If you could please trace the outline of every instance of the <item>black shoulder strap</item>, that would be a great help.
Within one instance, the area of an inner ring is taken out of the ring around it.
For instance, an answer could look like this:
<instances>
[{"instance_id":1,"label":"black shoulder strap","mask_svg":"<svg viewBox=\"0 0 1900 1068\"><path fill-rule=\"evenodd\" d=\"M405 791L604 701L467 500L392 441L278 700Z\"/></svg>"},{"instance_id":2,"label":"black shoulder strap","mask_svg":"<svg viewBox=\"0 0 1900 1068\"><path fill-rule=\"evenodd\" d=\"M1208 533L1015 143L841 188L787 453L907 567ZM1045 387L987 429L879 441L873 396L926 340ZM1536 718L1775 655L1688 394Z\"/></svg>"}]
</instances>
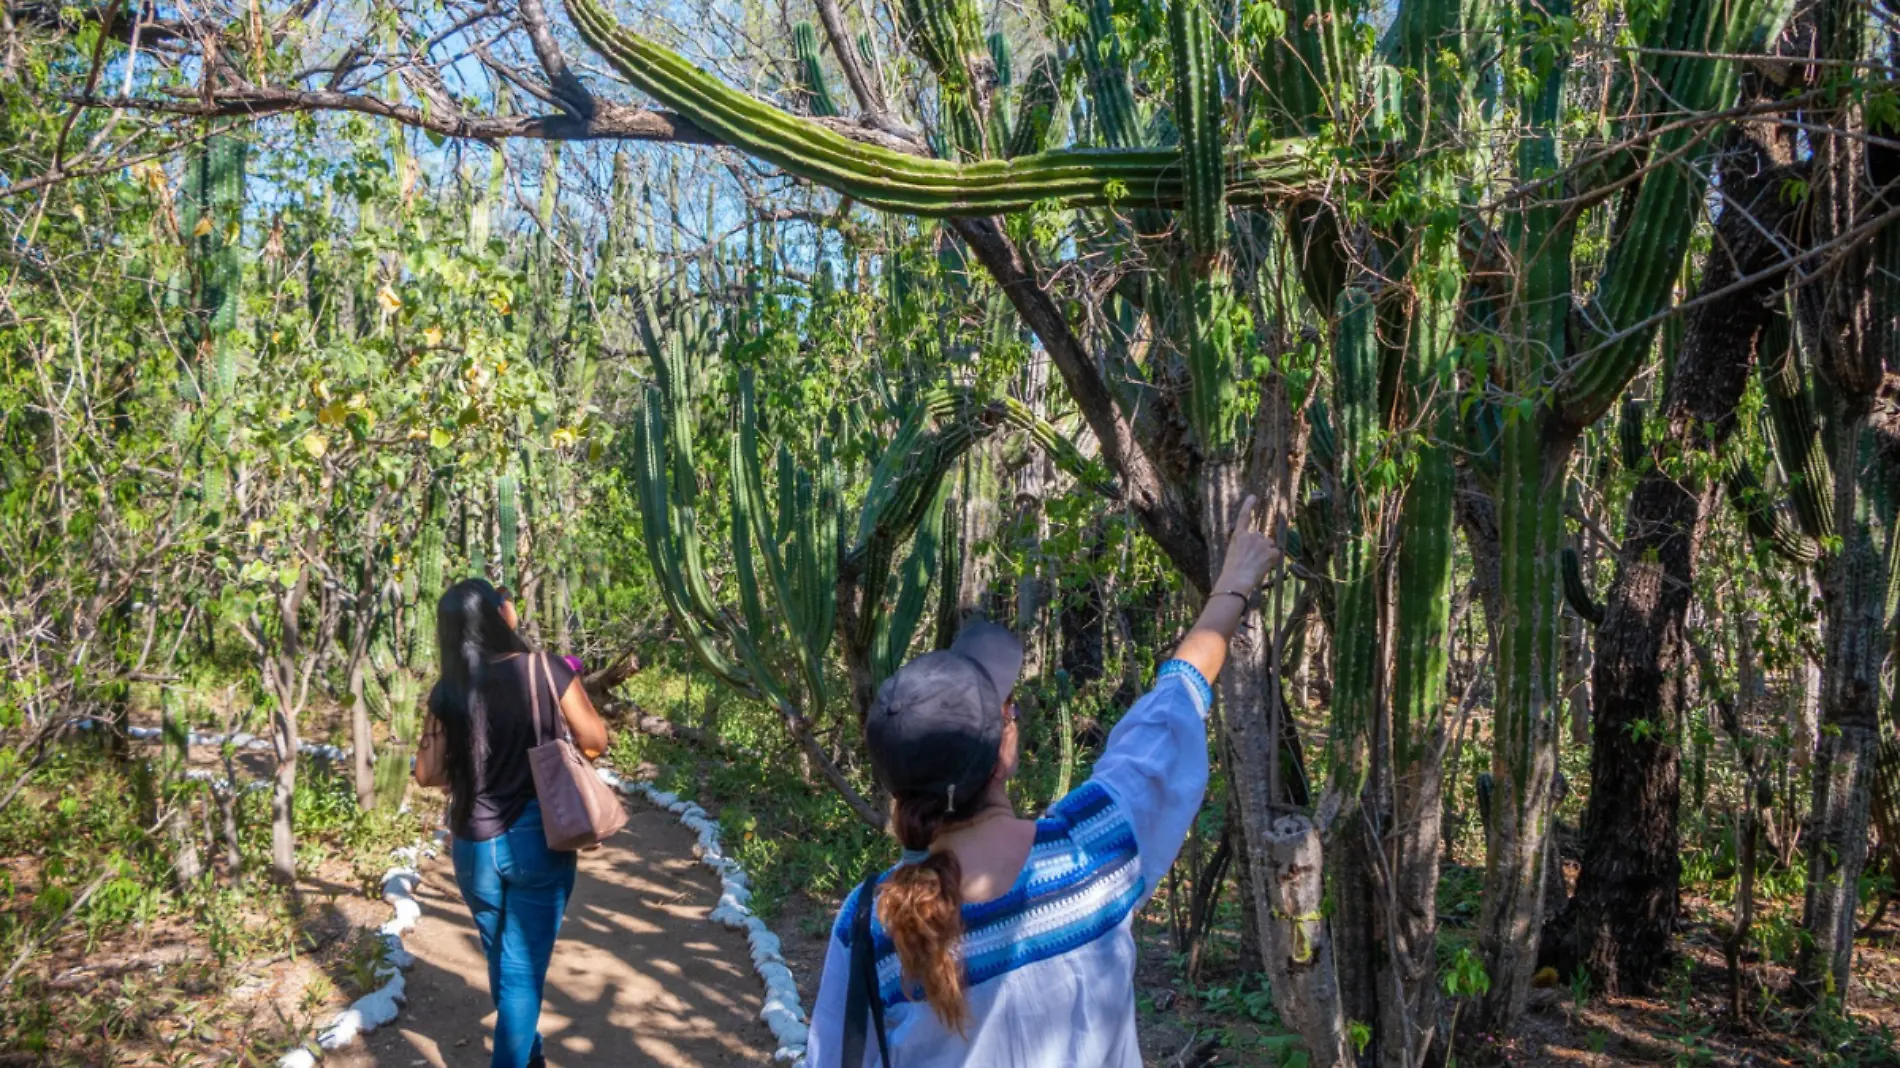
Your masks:
<instances>
[{"instance_id":1,"label":"black shoulder strap","mask_svg":"<svg viewBox=\"0 0 1900 1068\"><path fill-rule=\"evenodd\" d=\"M841 1049L841 1068L862 1068L867 1030L867 1014L875 1029L881 1065L890 1068L883 1004L877 994L876 965L871 933L871 920L878 872L872 871L860 885L851 934L851 954Z\"/></svg>"}]
</instances>

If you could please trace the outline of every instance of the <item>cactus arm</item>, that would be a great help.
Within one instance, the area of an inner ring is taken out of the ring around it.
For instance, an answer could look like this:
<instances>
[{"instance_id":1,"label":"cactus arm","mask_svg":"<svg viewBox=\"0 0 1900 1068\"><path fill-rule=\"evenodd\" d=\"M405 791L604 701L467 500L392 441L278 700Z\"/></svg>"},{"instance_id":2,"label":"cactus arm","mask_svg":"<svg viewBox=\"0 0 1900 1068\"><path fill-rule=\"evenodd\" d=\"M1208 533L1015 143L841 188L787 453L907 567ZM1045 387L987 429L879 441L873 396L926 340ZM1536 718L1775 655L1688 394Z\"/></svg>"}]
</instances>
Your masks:
<instances>
[{"instance_id":1,"label":"cactus arm","mask_svg":"<svg viewBox=\"0 0 1900 1068\"><path fill-rule=\"evenodd\" d=\"M661 401L656 390L648 389L637 408L633 446L634 474L639 497L643 539L651 566L670 613L690 649L709 671L739 692L756 697L759 693L748 674L717 647L716 639L728 630L722 615L700 615L686 592L668 488L665 451L667 436Z\"/></svg>"},{"instance_id":2,"label":"cactus arm","mask_svg":"<svg viewBox=\"0 0 1900 1068\"><path fill-rule=\"evenodd\" d=\"M984 131L979 115L979 91L970 66L971 59L986 54L979 30L979 17L971 0L903 0L893 8L899 16L899 24L911 47L938 78L939 102L954 147L961 158L980 159L984 154Z\"/></svg>"},{"instance_id":3,"label":"cactus arm","mask_svg":"<svg viewBox=\"0 0 1900 1068\"><path fill-rule=\"evenodd\" d=\"M1348 102L1356 96L1355 58L1350 37L1356 30L1358 5L1350 0L1291 0L1285 4L1285 32L1255 64L1264 72L1264 87L1277 132L1285 137L1311 132L1332 119L1338 102L1335 93Z\"/></svg>"},{"instance_id":4,"label":"cactus arm","mask_svg":"<svg viewBox=\"0 0 1900 1068\"><path fill-rule=\"evenodd\" d=\"M963 524L962 500L952 495L946 495L944 507L942 547L939 553L940 567L937 584L939 595L935 625L934 647L938 649L948 648L961 624L961 595L966 531ZM968 460L966 455L964 471L967 486Z\"/></svg>"},{"instance_id":5,"label":"cactus arm","mask_svg":"<svg viewBox=\"0 0 1900 1068\"><path fill-rule=\"evenodd\" d=\"M1104 206L1111 202L1168 207L1182 203L1185 194L1176 151L1060 149L1015 159L961 163L933 160L850 140L824 126L788 114L724 84L653 41L616 25L597 0L567 0L568 10L582 37L636 87L679 111L726 144L882 210L931 217L978 216L1023 210L1040 201L1053 200L1068 206ZM1236 162L1227 181L1236 202L1263 203L1306 181L1319 168L1305 159L1300 142L1281 142L1268 153Z\"/></svg>"},{"instance_id":6,"label":"cactus arm","mask_svg":"<svg viewBox=\"0 0 1900 1068\"><path fill-rule=\"evenodd\" d=\"M879 614L873 654L873 669L876 680L880 682L896 671L907 654L921 620L931 582L937 569L937 557L942 548L946 510L951 482L946 478L941 484L927 518L919 524L913 539L912 550L902 566L897 599L889 611Z\"/></svg>"},{"instance_id":7,"label":"cactus arm","mask_svg":"<svg viewBox=\"0 0 1900 1068\"><path fill-rule=\"evenodd\" d=\"M1111 0L1082 0L1085 19L1079 50L1089 86L1097 141L1110 148L1131 149L1143 144L1133 91L1120 39L1113 26Z\"/></svg>"},{"instance_id":8,"label":"cactus arm","mask_svg":"<svg viewBox=\"0 0 1900 1068\"><path fill-rule=\"evenodd\" d=\"M738 589L743 627L728 628L726 636L748 675L764 700L782 710L798 707L790 700L785 686L763 656L761 648L770 639L775 629L765 613L757 571L753 559L754 515L759 500L752 493L747 479L738 475L736 466L731 483L732 526L731 539L735 585ZM734 435L732 460L736 464L743 463L738 435ZM803 650L805 644L795 633L792 640Z\"/></svg>"},{"instance_id":9,"label":"cactus arm","mask_svg":"<svg viewBox=\"0 0 1900 1068\"><path fill-rule=\"evenodd\" d=\"M1566 601L1577 615L1593 626L1601 625L1605 612L1604 607L1596 600L1583 575L1580 555L1573 546L1563 548L1561 564L1563 573L1564 593Z\"/></svg>"},{"instance_id":10,"label":"cactus arm","mask_svg":"<svg viewBox=\"0 0 1900 1068\"><path fill-rule=\"evenodd\" d=\"M1629 223L1612 247L1583 320L1594 342L1559 390L1558 407L1571 427L1587 427L1608 410L1649 353L1655 329L1622 332L1623 325L1647 321L1669 304L1706 196L1701 163L1715 148L1706 130L1685 128L1664 133L1653 146L1651 158L1662 163L1645 176L1637 192ZM1695 58L1681 53L1759 48L1777 36L1792 10L1792 0L1684 0L1669 5L1667 17L1654 20L1642 37L1654 51L1647 57L1656 88L1655 110L1682 109L1692 113L1716 112L1733 105L1739 88L1735 61Z\"/></svg>"},{"instance_id":11,"label":"cactus arm","mask_svg":"<svg viewBox=\"0 0 1900 1068\"><path fill-rule=\"evenodd\" d=\"M1180 137L1180 153L1187 186L1184 228L1190 250L1196 263L1205 266L1227 245L1223 175L1220 83L1211 41L1212 17L1200 0L1170 0L1167 13L1168 34L1175 71L1174 118Z\"/></svg>"},{"instance_id":12,"label":"cactus arm","mask_svg":"<svg viewBox=\"0 0 1900 1068\"><path fill-rule=\"evenodd\" d=\"M1010 159L1034 155L1049 148L1062 110L1060 87L1060 63L1053 54L1044 54L1032 66L1020 97L1005 154Z\"/></svg>"},{"instance_id":13,"label":"cactus arm","mask_svg":"<svg viewBox=\"0 0 1900 1068\"><path fill-rule=\"evenodd\" d=\"M511 472L497 476L494 483L499 539L499 559L501 585L515 585L519 528L519 482L516 476Z\"/></svg>"},{"instance_id":14,"label":"cactus arm","mask_svg":"<svg viewBox=\"0 0 1900 1068\"><path fill-rule=\"evenodd\" d=\"M1050 458L1057 468L1093 490L1111 499L1119 496L1120 490L1109 475L1097 464L1085 457L1075 445L1056 428L1019 400L1005 395L991 402L990 407L1003 422L1025 432L1034 444Z\"/></svg>"},{"instance_id":15,"label":"cactus arm","mask_svg":"<svg viewBox=\"0 0 1900 1068\"><path fill-rule=\"evenodd\" d=\"M780 512L779 524L795 527L793 561L788 567L763 506L766 499L758 457L757 419L752 371L747 369L741 372L739 427L731 442L730 470L733 486L735 567L743 583L753 587L749 595L742 584L742 602L748 613L748 628L759 637L770 632L759 607L749 541L756 540L780 615L799 651L801 672L813 705L821 708L827 698L823 660L831 635L831 626L813 611L813 605L835 586L835 578L811 572L811 564L823 561L822 545L815 543L810 531L825 521L809 489L809 478L794 497L794 513ZM747 542L744 562L740 562L741 542ZM836 552L828 553L835 569ZM835 508L823 509L835 516Z\"/></svg>"},{"instance_id":16,"label":"cactus arm","mask_svg":"<svg viewBox=\"0 0 1900 1068\"><path fill-rule=\"evenodd\" d=\"M706 576L701 543L697 527L698 470L694 446L695 429L688 349L696 349L694 328L690 317L684 317L661 336L652 336L658 329L649 310L643 318L649 331L649 348L658 386L655 413L667 460L663 467L671 482L669 498L673 536L682 568L681 577L692 607L702 619L721 619L721 613Z\"/></svg>"},{"instance_id":17,"label":"cactus arm","mask_svg":"<svg viewBox=\"0 0 1900 1068\"><path fill-rule=\"evenodd\" d=\"M823 117L835 117L841 113L831 93L820 60L815 28L807 21L800 21L793 26L794 49L800 86L812 115Z\"/></svg>"}]
</instances>

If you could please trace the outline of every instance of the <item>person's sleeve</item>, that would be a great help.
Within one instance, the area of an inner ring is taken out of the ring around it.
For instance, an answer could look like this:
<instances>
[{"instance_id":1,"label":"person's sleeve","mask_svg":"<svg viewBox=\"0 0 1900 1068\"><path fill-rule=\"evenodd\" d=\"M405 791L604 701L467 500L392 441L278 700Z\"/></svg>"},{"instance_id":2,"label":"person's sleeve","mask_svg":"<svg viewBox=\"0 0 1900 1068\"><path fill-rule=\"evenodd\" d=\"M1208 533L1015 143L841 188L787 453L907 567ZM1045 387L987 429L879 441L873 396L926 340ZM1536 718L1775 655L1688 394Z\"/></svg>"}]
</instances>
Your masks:
<instances>
[{"instance_id":1,"label":"person's sleeve","mask_svg":"<svg viewBox=\"0 0 1900 1068\"><path fill-rule=\"evenodd\" d=\"M1111 732L1090 779L1106 788L1124 809L1132 825L1144 883L1144 898L1153 892L1174 861L1202 803L1208 781L1209 765L1206 722L1213 695L1210 685L1196 668L1182 660L1170 660L1160 668L1155 687L1135 704Z\"/></svg>"},{"instance_id":2,"label":"person's sleeve","mask_svg":"<svg viewBox=\"0 0 1900 1068\"><path fill-rule=\"evenodd\" d=\"M806 1068L841 1068L843 1030L850 961L847 920L852 914L857 890L847 899L828 942L827 953L818 991L810 1018L805 1061Z\"/></svg>"},{"instance_id":3,"label":"person's sleeve","mask_svg":"<svg viewBox=\"0 0 1900 1068\"><path fill-rule=\"evenodd\" d=\"M554 693L564 697L569 686L577 679L577 673L566 663L565 658L551 653L542 658L547 666Z\"/></svg>"}]
</instances>

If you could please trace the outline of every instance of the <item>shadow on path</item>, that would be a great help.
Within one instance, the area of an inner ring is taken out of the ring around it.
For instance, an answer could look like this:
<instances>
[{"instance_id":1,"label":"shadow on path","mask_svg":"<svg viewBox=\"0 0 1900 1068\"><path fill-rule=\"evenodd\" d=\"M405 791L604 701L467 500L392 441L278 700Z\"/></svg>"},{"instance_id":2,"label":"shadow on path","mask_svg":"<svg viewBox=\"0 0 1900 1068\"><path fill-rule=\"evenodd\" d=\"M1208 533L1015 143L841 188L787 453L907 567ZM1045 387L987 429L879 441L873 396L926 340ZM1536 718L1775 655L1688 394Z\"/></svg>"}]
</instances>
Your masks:
<instances>
[{"instance_id":1,"label":"shadow on path","mask_svg":"<svg viewBox=\"0 0 1900 1068\"><path fill-rule=\"evenodd\" d=\"M763 990L751 969L745 937L706 919L719 894L718 880L691 856L692 835L668 814L635 806L626 828L599 850L581 854L579 874L551 966L540 1024L549 1066L615 1065L630 1068L714 1068L771 1063L772 1035L758 1019ZM404 943L417 959L407 979L408 1003L399 1018L352 1048L324 1058L323 1065L347 1068L486 1068L494 1018L478 936L456 891L451 865L444 855L426 864L419 893L424 918Z\"/></svg>"}]
</instances>

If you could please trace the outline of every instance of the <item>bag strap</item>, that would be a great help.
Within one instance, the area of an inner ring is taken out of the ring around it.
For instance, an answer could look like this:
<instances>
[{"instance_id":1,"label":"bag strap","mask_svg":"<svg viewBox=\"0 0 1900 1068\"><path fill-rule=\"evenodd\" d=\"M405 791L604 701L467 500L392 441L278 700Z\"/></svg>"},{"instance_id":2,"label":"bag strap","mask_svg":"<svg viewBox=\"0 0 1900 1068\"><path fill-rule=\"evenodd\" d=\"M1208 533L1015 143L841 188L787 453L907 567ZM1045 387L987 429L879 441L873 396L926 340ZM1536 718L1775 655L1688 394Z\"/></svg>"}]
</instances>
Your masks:
<instances>
[{"instance_id":1,"label":"bag strap","mask_svg":"<svg viewBox=\"0 0 1900 1068\"><path fill-rule=\"evenodd\" d=\"M541 672L548 669L542 661L543 653L523 653L523 657L527 660L528 681L527 686L529 692L531 708L531 717L536 745L544 744L542 739L541 694ZM551 715L549 721L549 741L559 739L558 721ZM547 689L552 695L553 684L550 670L547 681ZM554 715L558 716L558 698L554 703Z\"/></svg>"},{"instance_id":2,"label":"bag strap","mask_svg":"<svg viewBox=\"0 0 1900 1068\"><path fill-rule=\"evenodd\" d=\"M872 871L859 886L858 907L853 919L849 980L847 989L841 1062L842 1068L862 1068L867 1030L867 1014L874 1025L881 1065L889 1068L890 1062L883 1004L877 994L876 965L871 933L871 918L878 872Z\"/></svg>"}]
</instances>

